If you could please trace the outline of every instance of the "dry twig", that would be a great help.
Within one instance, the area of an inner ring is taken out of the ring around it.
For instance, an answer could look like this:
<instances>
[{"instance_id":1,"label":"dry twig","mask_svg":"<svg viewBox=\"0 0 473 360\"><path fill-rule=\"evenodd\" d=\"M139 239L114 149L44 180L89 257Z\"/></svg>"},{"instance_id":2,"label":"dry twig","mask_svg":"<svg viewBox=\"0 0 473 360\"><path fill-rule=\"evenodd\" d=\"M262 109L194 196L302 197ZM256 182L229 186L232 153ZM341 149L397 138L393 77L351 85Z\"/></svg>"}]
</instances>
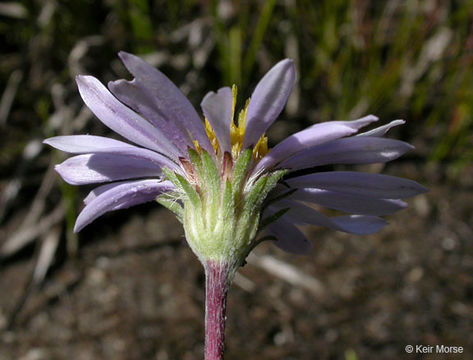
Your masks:
<instances>
[{"instance_id":1,"label":"dry twig","mask_svg":"<svg viewBox=\"0 0 473 360\"><path fill-rule=\"evenodd\" d=\"M247 261L250 264L258 267L264 270L270 274L279 278L289 283L294 286L300 287L307 290L318 298L323 298L325 295L325 289L322 283L317 279L303 272L292 265L269 255L258 255L253 253L248 256Z\"/></svg>"}]
</instances>

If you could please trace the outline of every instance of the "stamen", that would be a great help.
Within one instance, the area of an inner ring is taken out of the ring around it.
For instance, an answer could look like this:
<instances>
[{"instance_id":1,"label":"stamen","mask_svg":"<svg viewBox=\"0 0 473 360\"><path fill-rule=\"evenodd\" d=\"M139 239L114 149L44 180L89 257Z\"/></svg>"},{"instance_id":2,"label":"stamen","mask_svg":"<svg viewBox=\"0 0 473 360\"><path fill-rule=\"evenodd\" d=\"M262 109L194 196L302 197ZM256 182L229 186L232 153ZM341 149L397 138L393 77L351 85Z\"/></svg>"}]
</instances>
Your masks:
<instances>
[{"instance_id":1,"label":"stamen","mask_svg":"<svg viewBox=\"0 0 473 360\"><path fill-rule=\"evenodd\" d=\"M258 161L262 158L269 152L268 145L268 138L263 134L258 141L254 148L253 153L253 158L257 161Z\"/></svg>"},{"instance_id":2,"label":"stamen","mask_svg":"<svg viewBox=\"0 0 473 360\"><path fill-rule=\"evenodd\" d=\"M206 133L215 152L218 155L220 151L220 147L215 133L209 121L205 118L205 129Z\"/></svg>"},{"instance_id":3,"label":"stamen","mask_svg":"<svg viewBox=\"0 0 473 360\"><path fill-rule=\"evenodd\" d=\"M195 150L199 153L201 153L202 149L202 147L201 147L199 142L197 140L193 140L193 143L195 147Z\"/></svg>"}]
</instances>

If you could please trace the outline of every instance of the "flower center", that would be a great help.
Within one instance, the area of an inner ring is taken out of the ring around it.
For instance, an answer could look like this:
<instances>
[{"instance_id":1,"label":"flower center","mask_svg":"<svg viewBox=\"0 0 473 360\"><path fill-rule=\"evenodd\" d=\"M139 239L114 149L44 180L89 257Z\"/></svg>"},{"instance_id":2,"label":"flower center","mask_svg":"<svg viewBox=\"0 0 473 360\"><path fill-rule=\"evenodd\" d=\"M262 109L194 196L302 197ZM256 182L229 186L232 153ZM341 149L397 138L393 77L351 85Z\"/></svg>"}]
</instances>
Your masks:
<instances>
[{"instance_id":1,"label":"flower center","mask_svg":"<svg viewBox=\"0 0 473 360\"><path fill-rule=\"evenodd\" d=\"M237 97L237 88L234 84L232 88L233 99L232 119L230 129L230 136L232 148L231 150L233 159L237 159L241 153L245 134L247 113L249 103L249 99L247 100L245 105L238 115L237 123L234 120L235 108ZM253 158L256 163L269 152L268 145L268 140L264 133L258 141L253 149ZM211 125L207 119L205 119L205 127L206 133L216 154L220 155L220 147L215 133ZM201 146L197 141L193 141L197 151L201 153Z\"/></svg>"}]
</instances>

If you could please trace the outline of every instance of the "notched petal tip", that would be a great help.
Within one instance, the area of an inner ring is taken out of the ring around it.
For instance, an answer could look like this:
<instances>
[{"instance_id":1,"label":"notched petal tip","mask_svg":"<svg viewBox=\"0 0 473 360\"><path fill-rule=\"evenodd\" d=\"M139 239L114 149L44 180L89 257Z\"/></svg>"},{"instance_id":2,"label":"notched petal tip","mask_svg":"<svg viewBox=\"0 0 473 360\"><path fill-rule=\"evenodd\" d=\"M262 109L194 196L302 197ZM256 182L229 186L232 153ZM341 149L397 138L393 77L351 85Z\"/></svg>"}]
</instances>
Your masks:
<instances>
[{"instance_id":1,"label":"notched petal tip","mask_svg":"<svg viewBox=\"0 0 473 360\"><path fill-rule=\"evenodd\" d=\"M139 57L125 52L120 52L119 56L125 67L133 76L140 89L139 92L145 92L148 101L155 101L154 107L158 108L154 115L158 119L169 121L172 125L162 125L182 139L176 138L180 147L183 142L191 143L191 138L197 140L202 148L213 154L213 148L207 136L202 122L198 114L190 102L173 82L164 74L156 68ZM123 99L134 108L144 109L149 105L143 106L136 106L137 102L132 98L132 94L122 94L118 96Z\"/></svg>"},{"instance_id":2,"label":"notched petal tip","mask_svg":"<svg viewBox=\"0 0 473 360\"><path fill-rule=\"evenodd\" d=\"M107 83L107 88L113 93L116 88L120 86L120 84L124 83L129 81L122 79L117 79L119 80L115 80L109 81Z\"/></svg>"},{"instance_id":3,"label":"notched petal tip","mask_svg":"<svg viewBox=\"0 0 473 360\"><path fill-rule=\"evenodd\" d=\"M230 87L222 87L215 92L215 91L209 91L203 98L200 104L204 111L206 107L210 106L214 106L217 105L212 102L223 98L230 96L233 101L232 92L232 91Z\"/></svg>"}]
</instances>

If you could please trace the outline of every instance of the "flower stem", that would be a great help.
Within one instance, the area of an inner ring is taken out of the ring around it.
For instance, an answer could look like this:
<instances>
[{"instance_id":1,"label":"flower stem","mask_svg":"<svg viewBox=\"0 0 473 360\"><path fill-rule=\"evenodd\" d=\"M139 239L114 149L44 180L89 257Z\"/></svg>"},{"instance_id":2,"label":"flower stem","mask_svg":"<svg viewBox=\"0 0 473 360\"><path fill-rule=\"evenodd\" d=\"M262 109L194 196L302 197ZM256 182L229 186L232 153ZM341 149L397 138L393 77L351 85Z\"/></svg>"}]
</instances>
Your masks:
<instances>
[{"instance_id":1,"label":"flower stem","mask_svg":"<svg viewBox=\"0 0 473 360\"><path fill-rule=\"evenodd\" d=\"M224 356L224 339L225 321L226 301L229 284L229 268L227 264L214 261L208 261L205 268L206 282L205 335L205 360L222 360Z\"/></svg>"}]
</instances>

